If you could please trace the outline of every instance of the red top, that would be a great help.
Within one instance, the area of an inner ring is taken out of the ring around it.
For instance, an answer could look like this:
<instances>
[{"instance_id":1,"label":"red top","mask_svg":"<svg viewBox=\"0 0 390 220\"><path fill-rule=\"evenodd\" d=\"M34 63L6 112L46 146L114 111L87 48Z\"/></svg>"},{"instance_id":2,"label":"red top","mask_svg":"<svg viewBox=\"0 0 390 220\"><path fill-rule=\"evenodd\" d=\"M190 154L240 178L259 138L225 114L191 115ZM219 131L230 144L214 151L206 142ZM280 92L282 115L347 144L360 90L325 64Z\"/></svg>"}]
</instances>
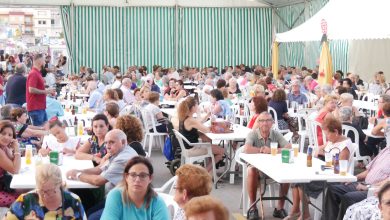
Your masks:
<instances>
[{"instance_id":1,"label":"red top","mask_svg":"<svg viewBox=\"0 0 390 220\"><path fill-rule=\"evenodd\" d=\"M256 120L259 115L260 114L255 114L250 121L247 126L248 128L252 129L254 124Z\"/></svg>"},{"instance_id":2,"label":"red top","mask_svg":"<svg viewBox=\"0 0 390 220\"><path fill-rule=\"evenodd\" d=\"M45 85L44 80L41 73L37 68L33 67L27 77L26 88L26 93L27 111L41 110L45 110L46 108L46 95L44 94L33 94L29 92L29 87L32 87L41 90L45 90Z\"/></svg>"},{"instance_id":3,"label":"red top","mask_svg":"<svg viewBox=\"0 0 390 220\"><path fill-rule=\"evenodd\" d=\"M321 128L321 127L318 126L316 129L317 129L317 135L318 145L320 146L324 144L324 142L322 132L323 132ZM322 124L323 123L325 118L329 112L324 111L324 112L321 113L317 116L316 121Z\"/></svg>"}]
</instances>

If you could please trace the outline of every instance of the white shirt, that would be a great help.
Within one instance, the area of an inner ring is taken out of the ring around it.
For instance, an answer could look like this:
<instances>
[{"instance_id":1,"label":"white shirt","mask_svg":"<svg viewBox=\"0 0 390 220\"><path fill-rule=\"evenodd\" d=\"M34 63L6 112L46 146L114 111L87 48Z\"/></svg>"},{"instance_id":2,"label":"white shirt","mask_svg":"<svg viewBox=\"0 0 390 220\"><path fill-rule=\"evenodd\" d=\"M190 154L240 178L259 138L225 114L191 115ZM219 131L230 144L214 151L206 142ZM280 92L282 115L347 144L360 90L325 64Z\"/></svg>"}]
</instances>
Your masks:
<instances>
[{"instance_id":1,"label":"white shirt","mask_svg":"<svg viewBox=\"0 0 390 220\"><path fill-rule=\"evenodd\" d=\"M121 88L121 89L123 93L123 100L126 102L124 103L131 104L134 102L135 98L133 94L130 89L131 88L127 88L122 85Z\"/></svg>"},{"instance_id":2,"label":"white shirt","mask_svg":"<svg viewBox=\"0 0 390 220\"><path fill-rule=\"evenodd\" d=\"M115 80L115 82L111 85L111 89L115 89L121 87L121 83L122 85L121 81Z\"/></svg>"},{"instance_id":3,"label":"white shirt","mask_svg":"<svg viewBox=\"0 0 390 220\"><path fill-rule=\"evenodd\" d=\"M59 143L57 139L52 135L50 134L49 136L45 136L42 144L42 148L44 149L48 148L52 150L58 150L56 151L62 152L64 148L66 148L70 150L76 150L77 145L80 143L80 138L78 137L68 137L68 140L64 143Z\"/></svg>"},{"instance_id":4,"label":"white shirt","mask_svg":"<svg viewBox=\"0 0 390 220\"><path fill-rule=\"evenodd\" d=\"M150 103L144 107L144 109L152 114L156 123L155 125L157 126L161 124L157 122L157 118L156 115L162 111L155 105ZM147 129L152 129L152 122L150 117L145 118L147 119L142 119L146 121L145 122Z\"/></svg>"},{"instance_id":5,"label":"white shirt","mask_svg":"<svg viewBox=\"0 0 390 220\"><path fill-rule=\"evenodd\" d=\"M56 84L56 79L53 73L49 72L51 73L47 73L46 77L44 78L45 80L45 84L50 87L54 87Z\"/></svg>"}]
</instances>

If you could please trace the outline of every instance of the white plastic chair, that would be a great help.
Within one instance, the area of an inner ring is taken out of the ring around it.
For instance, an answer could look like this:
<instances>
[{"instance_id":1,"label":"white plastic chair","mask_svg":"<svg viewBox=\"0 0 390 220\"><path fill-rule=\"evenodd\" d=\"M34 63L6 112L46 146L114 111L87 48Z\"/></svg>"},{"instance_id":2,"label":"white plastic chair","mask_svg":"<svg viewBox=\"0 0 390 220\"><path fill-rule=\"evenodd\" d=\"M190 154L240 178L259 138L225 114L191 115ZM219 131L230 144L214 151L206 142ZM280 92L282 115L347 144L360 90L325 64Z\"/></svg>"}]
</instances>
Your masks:
<instances>
[{"instance_id":1,"label":"white plastic chair","mask_svg":"<svg viewBox=\"0 0 390 220\"><path fill-rule=\"evenodd\" d=\"M176 183L177 179L177 176L173 176L173 177L169 179L166 183L162 184L164 185L158 188L154 188L154 190L158 193L166 193L170 195L174 195L174 187Z\"/></svg>"},{"instance_id":2,"label":"white plastic chair","mask_svg":"<svg viewBox=\"0 0 390 220\"><path fill-rule=\"evenodd\" d=\"M272 115L275 122L274 123L274 129L278 131L283 134L287 133L291 130L287 129L280 129L278 125L278 121L277 114L275 109L269 106L268 107L268 112Z\"/></svg>"},{"instance_id":3,"label":"white plastic chair","mask_svg":"<svg viewBox=\"0 0 390 220\"><path fill-rule=\"evenodd\" d=\"M178 204L174 201L173 196L168 194L162 193L158 193L158 196L162 198L166 205L169 211L169 213L171 217L170 219L173 219L175 215L179 209L179 208Z\"/></svg>"},{"instance_id":4,"label":"white plastic chair","mask_svg":"<svg viewBox=\"0 0 390 220\"><path fill-rule=\"evenodd\" d=\"M350 133L348 132L353 132L354 136L354 140L350 140L354 143L358 145L359 145L359 134L357 130L353 127L348 125L342 125L343 134L346 136ZM360 153L359 147L357 147L355 151L355 161L363 160L366 163L364 164L368 164L371 160L371 157L369 156L361 156Z\"/></svg>"},{"instance_id":5,"label":"white plastic chair","mask_svg":"<svg viewBox=\"0 0 390 220\"><path fill-rule=\"evenodd\" d=\"M150 158L151 156L151 152L155 138L157 138L158 143L161 148L161 150L163 150L165 137L169 134L167 133L161 133L156 130L156 121L154 116L148 111L144 109L141 112L144 123L144 128L145 132L143 145L145 152L146 150L146 144L148 140L148 154ZM151 128L144 122L149 121L153 124L150 125L152 126ZM153 132L150 132L149 129L153 129ZM151 120L146 120L149 119Z\"/></svg>"},{"instance_id":6,"label":"white plastic chair","mask_svg":"<svg viewBox=\"0 0 390 220\"><path fill-rule=\"evenodd\" d=\"M188 141L186 137L185 137L178 131L174 129L172 130L174 131L176 138L177 138L181 148L181 164L194 164L194 162L202 160L206 166L206 160L207 158L211 158L212 168L212 173L213 177L214 185L216 185L217 177L216 172L214 155L212 152L211 143L192 143ZM185 142L190 146L195 147L203 147L207 149L207 154L196 156L189 156L188 154L188 150L187 150L184 145L184 141Z\"/></svg>"}]
</instances>

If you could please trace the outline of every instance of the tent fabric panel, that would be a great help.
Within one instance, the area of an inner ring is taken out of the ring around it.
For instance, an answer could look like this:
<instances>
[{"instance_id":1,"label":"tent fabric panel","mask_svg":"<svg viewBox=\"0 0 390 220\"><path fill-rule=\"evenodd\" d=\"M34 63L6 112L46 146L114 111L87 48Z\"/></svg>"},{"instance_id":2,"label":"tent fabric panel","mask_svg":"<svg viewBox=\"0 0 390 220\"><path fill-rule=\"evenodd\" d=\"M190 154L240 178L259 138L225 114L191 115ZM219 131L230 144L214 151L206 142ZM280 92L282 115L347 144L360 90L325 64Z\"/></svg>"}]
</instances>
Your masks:
<instances>
[{"instance_id":1,"label":"tent fabric panel","mask_svg":"<svg viewBox=\"0 0 390 220\"><path fill-rule=\"evenodd\" d=\"M179 67L188 66L196 66L200 67L211 66L216 66L220 68L229 65L234 65L242 63L249 65L259 64L264 65L270 65L271 25L271 10L262 8L180 8L179 33Z\"/></svg>"},{"instance_id":2,"label":"tent fabric panel","mask_svg":"<svg viewBox=\"0 0 390 220\"><path fill-rule=\"evenodd\" d=\"M174 8L169 8L153 7L149 8L141 7L134 8L114 7L75 6L75 34L74 65L72 68L73 72L77 72L79 66L85 66L92 67L94 71L99 73L102 69L104 64L112 66L117 65L121 67L121 71L125 73L127 67L134 65L145 65L150 70L154 64L159 64L169 67L173 66L173 39L175 26L174 21Z\"/></svg>"}]
</instances>

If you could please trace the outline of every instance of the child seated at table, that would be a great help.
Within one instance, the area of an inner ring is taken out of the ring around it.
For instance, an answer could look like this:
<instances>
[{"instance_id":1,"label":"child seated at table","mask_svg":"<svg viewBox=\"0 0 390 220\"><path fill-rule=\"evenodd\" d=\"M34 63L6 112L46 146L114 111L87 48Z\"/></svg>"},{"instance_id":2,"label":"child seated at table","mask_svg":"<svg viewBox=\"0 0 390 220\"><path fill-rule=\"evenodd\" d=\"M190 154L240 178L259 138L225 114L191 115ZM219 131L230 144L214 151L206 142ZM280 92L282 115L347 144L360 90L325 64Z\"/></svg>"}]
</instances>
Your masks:
<instances>
[{"instance_id":1,"label":"child seated at table","mask_svg":"<svg viewBox=\"0 0 390 220\"><path fill-rule=\"evenodd\" d=\"M55 150L62 152L66 155L74 155L76 151L76 150L80 145L80 138L78 137L70 137L66 134L64 125L58 120L54 120L49 123L49 127L51 135L47 136L45 136L43 142L42 147L39 152L42 156L44 156L48 155L50 151Z\"/></svg>"}]
</instances>

